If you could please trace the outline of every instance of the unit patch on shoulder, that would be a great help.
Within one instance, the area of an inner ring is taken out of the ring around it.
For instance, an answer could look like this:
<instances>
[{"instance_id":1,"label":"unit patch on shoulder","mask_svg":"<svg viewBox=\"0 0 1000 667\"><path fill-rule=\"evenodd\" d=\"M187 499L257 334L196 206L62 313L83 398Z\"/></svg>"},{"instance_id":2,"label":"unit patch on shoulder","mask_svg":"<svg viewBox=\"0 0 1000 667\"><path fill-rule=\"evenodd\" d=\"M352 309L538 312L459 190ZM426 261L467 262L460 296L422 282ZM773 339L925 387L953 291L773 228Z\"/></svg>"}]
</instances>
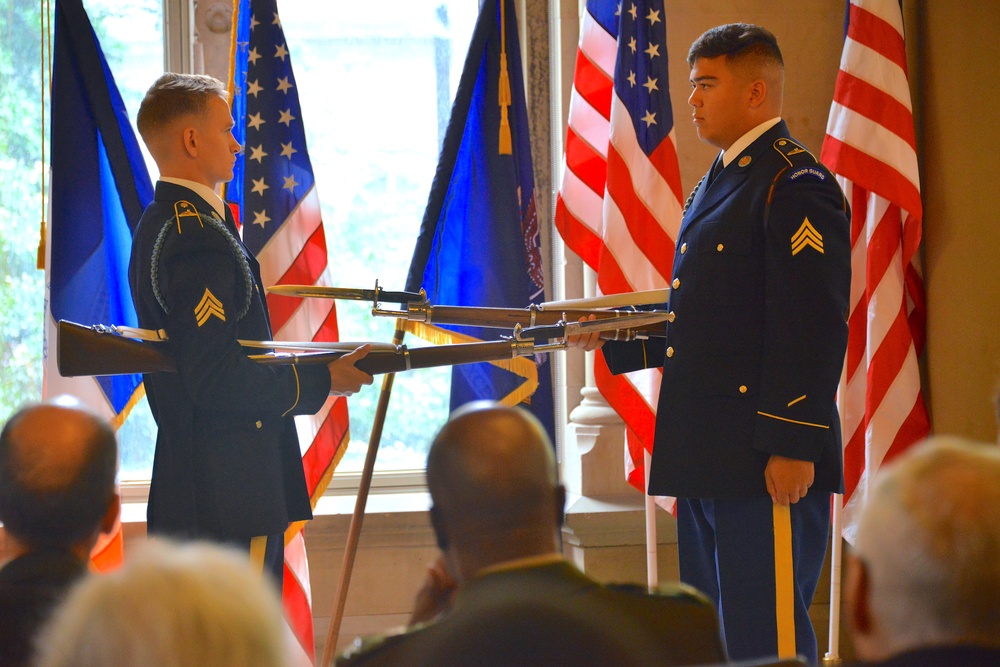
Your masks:
<instances>
[{"instance_id":1,"label":"unit patch on shoulder","mask_svg":"<svg viewBox=\"0 0 1000 667\"><path fill-rule=\"evenodd\" d=\"M806 217L799 228L791 238L791 252L794 257L805 248L810 247L824 255L823 237L815 228Z\"/></svg>"},{"instance_id":2,"label":"unit patch on shoulder","mask_svg":"<svg viewBox=\"0 0 1000 667\"><path fill-rule=\"evenodd\" d=\"M201 227L205 227L201 220L200 215L194 205L185 200L180 200L175 203L174 208L178 234L182 233L181 224L181 218L188 217L194 217L198 222Z\"/></svg>"},{"instance_id":3,"label":"unit patch on shoulder","mask_svg":"<svg viewBox=\"0 0 1000 667\"><path fill-rule=\"evenodd\" d=\"M805 167L797 170L789 176L789 180L795 180L803 176L812 176L822 181L826 179L826 174L822 171L818 169L809 167Z\"/></svg>"},{"instance_id":4,"label":"unit patch on shoulder","mask_svg":"<svg viewBox=\"0 0 1000 667\"><path fill-rule=\"evenodd\" d=\"M224 322L226 321L223 304L207 287L201 300L194 310L194 314L199 328L206 323L210 317L215 316Z\"/></svg>"},{"instance_id":5,"label":"unit patch on shoulder","mask_svg":"<svg viewBox=\"0 0 1000 667\"><path fill-rule=\"evenodd\" d=\"M791 139L785 138L779 138L773 144L774 149L781 154L790 166L809 164L816 162L814 156L805 148ZM794 162L792 158L795 158Z\"/></svg>"}]
</instances>

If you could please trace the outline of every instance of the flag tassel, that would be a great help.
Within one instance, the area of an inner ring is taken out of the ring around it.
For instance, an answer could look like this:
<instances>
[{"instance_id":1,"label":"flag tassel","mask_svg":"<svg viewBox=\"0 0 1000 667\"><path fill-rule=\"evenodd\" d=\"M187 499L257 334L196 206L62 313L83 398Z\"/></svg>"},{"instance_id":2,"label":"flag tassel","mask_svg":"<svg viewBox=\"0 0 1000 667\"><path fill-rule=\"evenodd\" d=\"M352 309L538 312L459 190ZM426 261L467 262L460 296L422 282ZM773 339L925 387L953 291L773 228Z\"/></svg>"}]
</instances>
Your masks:
<instances>
[{"instance_id":1,"label":"flag tassel","mask_svg":"<svg viewBox=\"0 0 1000 667\"><path fill-rule=\"evenodd\" d=\"M501 113L499 135L499 154L504 155L512 155L512 137L508 114L510 103L511 105L511 94L506 54L501 55L499 87L499 102Z\"/></svg>"},{"instance_id":2,"label":"flag tassel","mask_svg":"<svg viewBox=\"0 0 1000 667\"><path fill-rule=\"evenodd\" d=\"M512 99L506 52L505 10L504 3L500 2L501 46L498 100L501 112L499 134L499 147L498 151L500 155L512 155L512 138L509 120L509 109Z\"/></svg>"}]
</instances>

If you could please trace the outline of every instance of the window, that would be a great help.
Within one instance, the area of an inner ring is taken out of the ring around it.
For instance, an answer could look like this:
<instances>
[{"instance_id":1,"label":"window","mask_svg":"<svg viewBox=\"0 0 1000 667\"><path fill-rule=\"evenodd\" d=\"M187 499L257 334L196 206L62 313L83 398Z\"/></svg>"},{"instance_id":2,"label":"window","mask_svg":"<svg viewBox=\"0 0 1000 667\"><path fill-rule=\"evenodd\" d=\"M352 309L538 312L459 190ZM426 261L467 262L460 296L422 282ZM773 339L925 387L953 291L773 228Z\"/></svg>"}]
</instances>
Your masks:
<instances>
[{"instance_id":1,"label":"window","mask_svg":"<svg viewBox=\"0 0 1000 667\"><path fill-rule=\"evenodd\" d=\"M337 286L373 288L376 280L386 289L402 289L438 159L439 151L478 10L476 0L394 0L380 4L378 12L363 3L318 3L307 0L282 0L279 10L294 69L328 241L332 279ZM396 377L377 462L377 470L423 469L430 437L448 416L450 368L409 371ZM361 470L382 382L377 377L375 384L349 400L352 442L337 471ZM338 302L338 317L342 339L392 341L395 319L370 316L371 303ZM422 342L409 336L404 343L418 346Z\"/></svg>"},{"instance_id":2,"label":"window","mask_svg":"<svg viewBox=\"0 0 1000 667\"><path fill-rule=\"evenodd\" d=\"M0 386L0 421L4 421L19 405L40 399L42 380L42 334L44 298L44 273L35 267L39 238L39 222L43 214L41 157L43 131L42 124L40 3L23 0L0 0L0 99L0 178L5 184L0 190L0 365L4 369ZM125 5L114 0L85 0L84 4L129 112L133 118L147 86L162 70L163 48L160 0L136 0ZM151 441L153 425L147 409L144 424L141 415L127 426L132 435L122 434L123 479L138 471L148 477L152 447L134 445Z\"/></svg>"},{"instance_id":3,"label":"window","mask_svg":"<svg viewBox=\"0 0 1000 667\"><path fill-rule=\"evenodd\" d=\"M281 0L279 8L293 64L327 233L332 277L339 286L402 288L437 163L438 152L478 11L477 0L386 0L376 12L363 3L319 3L308 0ZM0 385L0 421L24 402L40 398L44 275L35 268L41 210L41 127L39 5L21 0L0 0L4 20L0 29L0 176L6 184L0 191L0 362L5 370ZM133 121L144 91L163 70L163 10L161 0L85 0L85 5ZM378 458L378 470L423 469L429 439L447 416L450 370L442 368L401 373L396 379ZM144 399L120 430L123 481L148 479L156 430ZM350 399L352 443L338 471L361 470L381 385L379 377L373 386ZM395 320L370 316L371 304L339 302L337 311L343 339L391 341ZM152 178L158 172L147 156ZM422 342L408 337L408 346Z\"/></svg>"}]
</instances>

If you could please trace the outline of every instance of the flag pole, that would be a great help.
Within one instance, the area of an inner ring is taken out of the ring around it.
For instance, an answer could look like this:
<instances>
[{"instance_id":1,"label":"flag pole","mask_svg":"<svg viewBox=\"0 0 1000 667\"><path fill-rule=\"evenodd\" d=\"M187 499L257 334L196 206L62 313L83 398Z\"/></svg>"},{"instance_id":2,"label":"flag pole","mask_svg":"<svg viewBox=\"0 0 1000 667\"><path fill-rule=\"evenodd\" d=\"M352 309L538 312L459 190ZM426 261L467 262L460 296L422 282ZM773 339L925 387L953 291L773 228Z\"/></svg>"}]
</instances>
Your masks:
<instances>
[{"instance_id":1,"label":"flag pole","mask_svg":"<svg viewBox=\"0 0 1000 667\"><path fill-rule=\"evenodd\" d=\"M350 525L336 593L320 666L325 667L330 665L336 652L336 645L343 617L349 585L364 517L367 499L371 484L375 462L390 399L395 373L389 373L384 376L360 482L354 511ZM403 320L397 320L393 341L395 345L401 345L405 333Z\"/></svg>"},{"instance_id":2,"label":"flag pole","mask_svg":"<svg viewBox=\"0 0 1000 667\"><path fill-rule=\"evenodd\" d=\"M823 659L823 665L836 665L841 663L839 652L839 639L841 598L842 546L843 539L841 534L842 528L843 494L833 494L832 521L830 613L829 628L829 649Z\"/></svg>"},{"instance_id":3,"label":"flag pole","mask_svg":"<svg viewBox=\"0 0 1000 667\"><path fill-rule=\"evenodd\" d=\"M643 447L645 487L646 491L645 498L646 553L647 557L647 583L650 591L654 590L658 585L657 537L656 514L656 505L653 497L648 494L651 454Z\"/></svg>"}]
</instances>

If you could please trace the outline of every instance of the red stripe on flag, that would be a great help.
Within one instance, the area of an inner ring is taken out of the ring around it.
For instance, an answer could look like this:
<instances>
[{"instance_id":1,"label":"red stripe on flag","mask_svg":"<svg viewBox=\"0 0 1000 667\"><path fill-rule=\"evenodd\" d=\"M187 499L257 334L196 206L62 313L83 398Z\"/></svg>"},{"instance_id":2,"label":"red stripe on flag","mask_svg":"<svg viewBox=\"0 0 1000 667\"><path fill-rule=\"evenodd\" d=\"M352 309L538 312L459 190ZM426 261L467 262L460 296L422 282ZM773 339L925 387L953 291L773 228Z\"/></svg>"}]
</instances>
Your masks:
<instances>
[{"instance_id":1,"label":"red stripe on flag","mask_svg":"<svg viewBox=\"0 0 1000 667\"><path fill-rule=\"evenodd\" d=\"M345 437L349 432L347 399L343 397L338 397L320 427L313 441L303 456L303 465L306 477L307 488L312 498L331 465L337 458L338 451L343 444Z\"/></svg>"},{"instance_id":2,"label":"red stripe on flag","mask_svg":"<svg viewBox=\"0 0 1000 667\"><path fill-rule=\"evenodd\" d=\"M906 73L907 68L904 38L896 28L876 15L864 9L857 4L852 2L850 6L849 26L847 33L849 38L877 52L897 65Z\"/></svg>"},{"instance_id":3,"label":"red stripe on flag","mask_svg":"<svg viewBox=\"0 0 1000 667\"><path fill-rule=\"evenodd\" d=\"M598 266L602 243L600 237L595 234L585 225L576 218L567 208L561 194L557 199L555 218L555 224L566 245L574 252L589 266L594 269Z\"/></svg>"},{"instance_id":4,"label":"red stripe on flag","mask_svg":"<svg viewBox=\"0 0 1000 667\"><path fill-rule=\"evenodd\" d=\"M895 168L864 152L835 138L828 134L824 141L822 152L823 162L838 174L897 204L919 218L922 214L922 204L918 187ZM864 137L859 137L860 145L864 145ZM919 226L916 231L919 244Z\"/></svg>"},{"instance_id":5,"label":"red stripe on flag","mask_svg":"<svg viewBox=\"0 0 1000 667\"><path fill-rule=\"evenodd\" d=\"M603 156L583 139L570 127L567 131L565 150L566 167L570 170L594 192L599 196L603 196L607 171L607 164Z\"/></svg>"},{"instance_id":6,"label":"red stripe on flag","mask_svg":"<svg viewBox=\"0 0 1000 667\"><path fill-rule=\"evenodd\" d=\"M669 137L660 143L649 156L650 161L670 187L680 207L684 201L684 195L682 191L678 157L674 142ZM672 249L673 246L672 239L669 244ZM672 262L667 266L672 266Z\"/></svg>"},{"instance_id":7,"label":"red stripe on flag","mask_svg":"<svg viewBox=\"0 0 1000 667\"><path fill-rule=\"evenodd\" d=\"M283 572L282 600L285 618L302 648L314 664L316 660L313 621L309 601L301 585L285 562Z\"/></svg>"},{"instance_id":8,"label":"red stripe on flag","mask_svg":"<svg viewBox=\"0 0 1000 667\"><path fill-rule=\"evenodd\" d=\"M609 145L608 158L608 177L607 194L615 203L621 212L633 242L645 255L658 263L666 250L673 247L673 241L637 194L631 176L629 166L613 146Z\"/></svg>"},{"instance_id":9,"label":"red stripe on flag","mask_svg":"<svg viewBox=\"0 0 1000 667\"><path fill-rule=\"evenodd\" d=\"M904 140L915 150L916 144L913 116L910 110L893 96L865 81L847 72L841 71L836 80L834 98L840 104L868 118L889 130Z\"/></svg>"},{"instance_id":10,"label":"red stripe on flag","mask_svg":"<svg viewBox=\"0 0 1000 667\"><path fill-rule=\"evenodd\" d=\"M288 268L284 273L278 284L302 284L313 285L327 266L327 250L323 228L321 224L310 236ZM280 331L287 322L294 314L301 303L302 299L279 296L267 294L267 301L273 331Z\"/></svg>"},{"instance_id":11,"label":"red stripe on flag","mask_svg":"<svg viewBox=\"0 0 1000 667\"><path fill-rule=\"evenodd\" d=\"M606 119L610 118L613 89L612 80L580 50L578 50L574 78L574 87L583 98Z\"/></svg>"}]
</instances>

